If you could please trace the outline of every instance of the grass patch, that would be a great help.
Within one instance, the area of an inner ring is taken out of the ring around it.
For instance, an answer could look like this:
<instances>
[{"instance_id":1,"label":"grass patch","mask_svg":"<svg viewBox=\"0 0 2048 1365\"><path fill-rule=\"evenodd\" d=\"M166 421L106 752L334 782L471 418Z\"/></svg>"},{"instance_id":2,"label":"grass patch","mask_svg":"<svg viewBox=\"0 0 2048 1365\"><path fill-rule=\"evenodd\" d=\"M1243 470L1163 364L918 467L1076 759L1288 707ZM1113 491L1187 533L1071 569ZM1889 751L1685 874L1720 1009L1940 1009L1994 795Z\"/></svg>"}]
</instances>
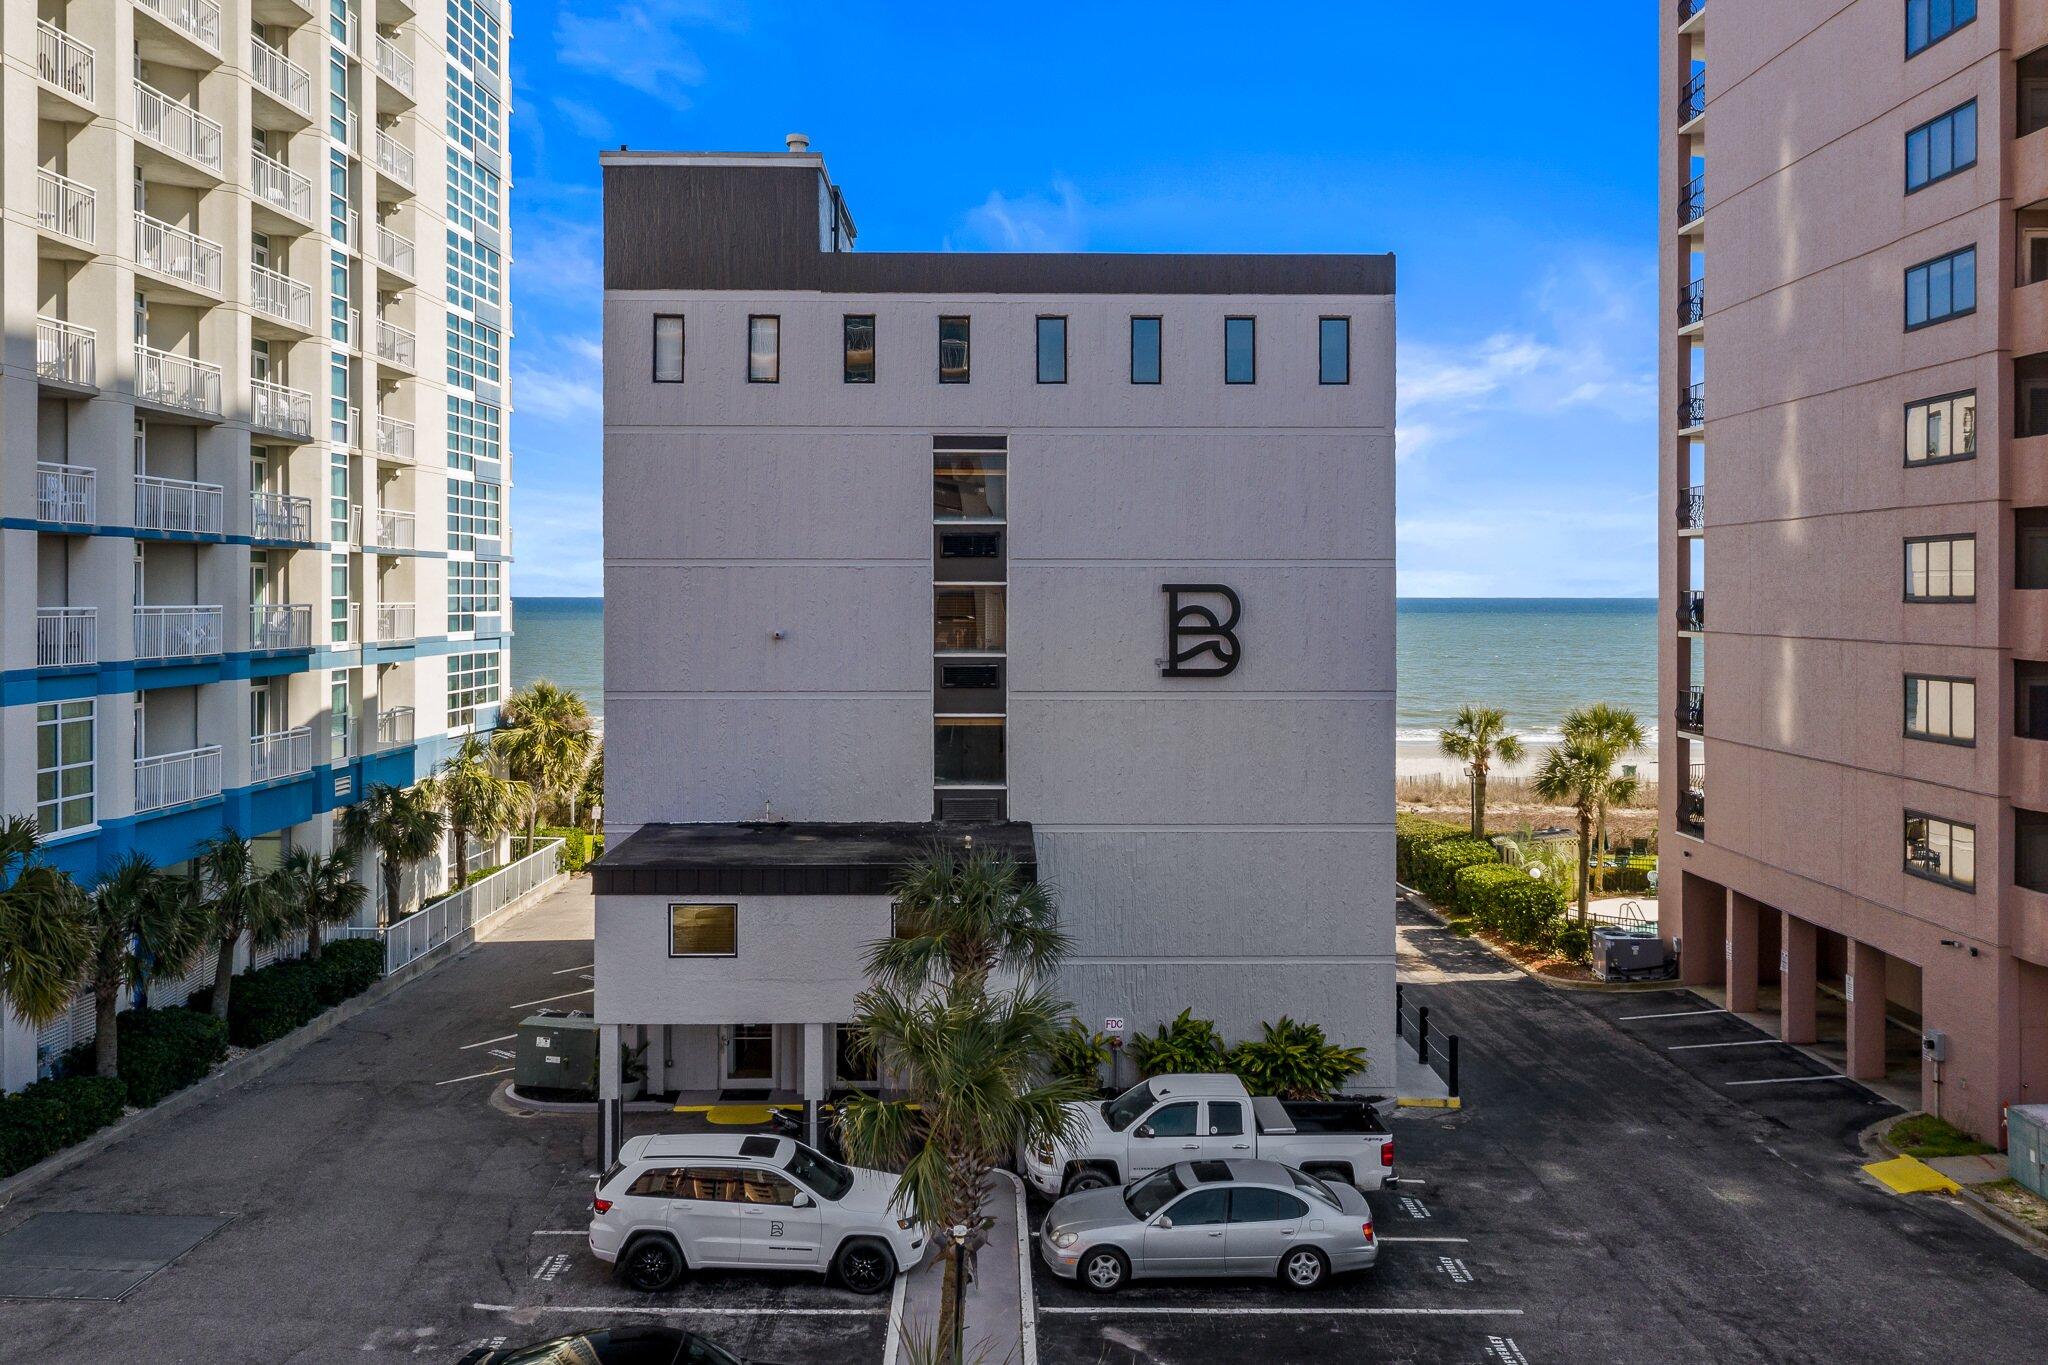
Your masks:
<instances>
[{"instance_id":1,"label":"grass patch","mask_svg":"<svg viewBox=\"0 0 2048 1365\"><path fill-rule=\"evenodd\" d=\"M2015 1180L2009 1178L1971 1187L1972 1191L2036 1230L2048 1232L2048 1200L2044 1200Z\"/></svg>"},{"instance_id":2,"label":"grass patch","mask_svg":"<svg viewBox=\"0 0 2048 1365\"><path fill-rule=\"evenodd\" d=\"M1976 1139L1943 1120L1929 1114L1915 1114L1902 1119L1889 1130L1887 1136L1892 1145L1904 1154L1918 1158L1935 1158L1994 1153L1997 1149Z\"/></svg>"}]
</instances>

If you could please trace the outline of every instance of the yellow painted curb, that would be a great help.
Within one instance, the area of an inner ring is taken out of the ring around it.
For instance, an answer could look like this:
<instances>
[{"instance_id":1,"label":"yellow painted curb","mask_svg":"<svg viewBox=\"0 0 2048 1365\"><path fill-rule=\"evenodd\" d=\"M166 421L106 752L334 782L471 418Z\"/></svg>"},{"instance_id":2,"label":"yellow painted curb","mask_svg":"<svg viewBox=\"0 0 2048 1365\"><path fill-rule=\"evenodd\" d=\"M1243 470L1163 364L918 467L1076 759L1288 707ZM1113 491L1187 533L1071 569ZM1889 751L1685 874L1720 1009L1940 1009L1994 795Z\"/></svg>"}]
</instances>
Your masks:
<instances>
[{"instance_id":1,"label":"yellow painted curb","mask_svg":"<svg viewBox=\"0 0 2048 1365\"><path fill-rule=\"evenodd\" d=\"M1434 1097L1399 1097L1396 1106L1407 1108L1426 1108L1452 1110L1461 1109L1461 1100L1457 1097L1442 1098Z\"/></svg>"},{"instance_id":2,"label":"yellow painted curb","mask_svg":"<svg viewBox=\"0 0 2048 1365\"><path fill-rule=\"evenodd\" d=\"M1898 1194L1937 1192L1953 1194L1960 1190L1957 1182L1919 1160L1909 1156L1901 1156L1888 1160L1862 1166L1864 1172Z\"/></svg>"},{"instance_id":3,"label":"yellow painted curb","mask_svg":"<svg viewBox=\"0 0 2048 1365\"><path fill-rule=\"evenodd\" d=\"M717 1125L736 1126L754 1126L769 1123L773 1110L767 1105L717 1105L709 1108L705 1115L707 1122Z\"/></svg>"}]
</instances>

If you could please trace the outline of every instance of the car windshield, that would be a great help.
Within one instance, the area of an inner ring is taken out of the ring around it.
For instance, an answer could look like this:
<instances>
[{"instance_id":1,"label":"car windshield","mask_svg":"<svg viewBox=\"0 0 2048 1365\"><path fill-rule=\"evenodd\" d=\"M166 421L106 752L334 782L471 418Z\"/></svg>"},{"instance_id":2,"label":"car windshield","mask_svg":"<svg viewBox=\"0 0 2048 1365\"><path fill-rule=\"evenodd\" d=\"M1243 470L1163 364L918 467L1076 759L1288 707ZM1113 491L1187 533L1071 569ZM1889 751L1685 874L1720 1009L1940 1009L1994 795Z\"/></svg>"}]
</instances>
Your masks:
<instances>
[{"instance_id":1,"label":"car windshield","mask_svg":"<svg viewBox=\"0 0 2048 1365\"><path fill-rule=\"evenodd\" d=\"M1294 1185L1297 1189L1315 1196L1333 1207L1341 1210L1342 1205L1333 1188L1321 1180L1297 1169L1288 1168L1288 1173Z\"/></svg>"},{"instance_id":2,"label":"car windshield","mask_svg":"<svg viewBox=\"0 0 2048 1365\"><path fill-rule=\"evenodd\" d=\"M1124 1201L1134 1217L1141 1221L1148 1220L1163 1207L1187 1188L1180 1180L1174 1167L1166 1167L1130 1186L1125 1192Z\"/></svg>"},{"instance_id":3,"label":"car windshield","mask_svg":"<svg viewBox=\"0 0 2048 1365\"><path fill-rule=\"evenodd\" d=\"M1122 1132L1136 1122L1155 1102L1148 1082L1141 1082L1113 1100L1105 1101L1102 1106L1102 1114L1107 1124L1113 1131Z\"/></svg>"},{"instance_id":4,"label":"car windshield","mask_svg":"<svg viewBox=\"0 0 2048 1365\"><path fill-rule=\"evenodd\" d=\"M853 1173L849 1168L832 1161L801 1142L794 1142L791 1156L784 1169L803 1185L824 1198L836 1201L843 1197L854 1183Z\"/></svg>"}]
</instances>

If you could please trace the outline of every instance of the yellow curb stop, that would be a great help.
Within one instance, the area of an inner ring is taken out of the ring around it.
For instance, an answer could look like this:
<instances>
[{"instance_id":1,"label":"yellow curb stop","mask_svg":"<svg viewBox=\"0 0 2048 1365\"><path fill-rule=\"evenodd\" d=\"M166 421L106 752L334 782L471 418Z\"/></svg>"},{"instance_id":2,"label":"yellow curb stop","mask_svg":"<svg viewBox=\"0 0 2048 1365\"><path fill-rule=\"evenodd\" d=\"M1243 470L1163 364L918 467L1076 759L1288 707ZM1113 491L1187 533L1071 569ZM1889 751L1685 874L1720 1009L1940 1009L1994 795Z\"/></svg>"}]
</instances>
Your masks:
<instances>
[{"instance_id":1,"label":"yellow curb stop","mask_svg":"<svg viewBox=\"0 0 2048 1365\"><path fill-rule=\"evenodd\" d=\"M1889 1160L1863 1165L1863 1171L1897 1194L1936 1192L1954 1194L1960 1189L1957 1182L1918 1159L1908 1156L1900 1156Z\"/></svg>"}]
</instances>

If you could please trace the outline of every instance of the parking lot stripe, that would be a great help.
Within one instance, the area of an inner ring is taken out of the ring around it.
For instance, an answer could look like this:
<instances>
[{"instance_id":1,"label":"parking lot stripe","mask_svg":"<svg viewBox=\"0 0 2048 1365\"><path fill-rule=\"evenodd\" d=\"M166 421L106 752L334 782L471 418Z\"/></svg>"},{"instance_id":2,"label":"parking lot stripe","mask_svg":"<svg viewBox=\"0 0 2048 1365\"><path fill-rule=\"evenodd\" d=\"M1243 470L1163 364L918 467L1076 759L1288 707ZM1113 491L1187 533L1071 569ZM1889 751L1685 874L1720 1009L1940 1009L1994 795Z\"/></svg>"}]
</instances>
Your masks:
<instances>
[{"instance_id":1,"label":"parking lot stripe","mask_svg":"<svg viewBox=\"0 0 2048 1365\"><path fill-rule=\"evenodd\" d=\"M458 1050L471 1050L492 1044L516 1039L517 1035L513 1034L485 1040L479 1042L461 1046Z\"/></svg>"},{"instance_id":2,"label":"parking lot stripe","mask_svg":"<svg viewBox=\"0 0 2048 1365\"><path fill-rule=\"evenodd\" d=\"M1227 1316L1324 1317L1329 1316L1521 1316L1525 1311L1519 1308L1405 1307L1386 1306L1366 1307L1304 1307L1298 1308L1264 1307L1138 1306L1040 1306L1039 1313L1064 1315Z\"/></svg>"},{"instance_id":3,"label":"parking lot stripe","mask_svg":"<svg viewBox=\"0 0 2048 1365\"><path fill-rule=\"evenodd\" d=\"M511 1072L515 1068L507 1067L494 1070L446 1080L434 1083L438 1086L443 1086L471 1080L490 1077Z\"/></svg>"},{"instance_id":4,"label":"parking lot stripe","mask_svg":"<svg viewBox=\"0 0 2048 1365\"><path fill-rule=\"evenodd\" d=\"M1723 1014L1729 1013L1726 1009L1715 1008L1699 1010L1673 1011L1620 1017L1619 1022L1630 1022L1635 1021Z\"/></svg>"},{"instance_id":5,"label":"parking lot stripe","mask_svg":"<svg viewBox=\"0 0 2048 1365\"><path fill-rule=\"evenodd\" d=\"M1728 1086L1744 1086L1819 1081L1848 1080L1847 1076L1839 1073L1820 1073L1822 1074L1734 1081L1723 1083Z\"/></svg>"},{"instance_id":6,"label":"parking lot stripe","mask_svg":"<svg viewBox=\"0 0 2048 1365\"><path fill-rule=\"evenodd\" d=\"M595 963L566 968L557 970L551 974L559 975L592 970Z\"/></svg>"},{"instance_id":7,"label":"parking lot stripe","mask_svg":"<svg viewBox=\"0 0 2048 1365\"><path fill-rule=\"evenodd\" d=\"M592 1314L622 1317L648 1315L685 1317L692 1316L794 1316L827 1317L883 1316L889 1311L882 1308L814 1308L779 1306L749 1307L697 1307L634 1305L627 1307L616 1305L506 1305L504 1304L471 1303L472 1311L507 1314Z\"/></svg>"},{"instance_id":8,"label":"parking lot stripe","mask_svg":"<svg viewBox=\"0 0 2048 1365\"><path fill-rule=\"evenodd\" d=\"M1765 1045L1778 1043L1782 1040L1774 1038L1763 1038L1759 1039L1672 1046L1666 1050L1692 1050Z\"/></svg>"},{"instance_id":9,"label":"parking lot stripe","mask_svg":"<svg viewBox=\"0 0 2048 1365\"><path fill-rule=\"evenodd\" d=\"M583 1236L587 1234L587 1229L551 1229L549 1230L536 1230L531 1236Z\"/></svg>"},{"instance_id":10,"label":"parking lot stripe","mask_svg":"<svg viewBox=\"0 0 2048 1365\"><path fill-rule=\"evenodd\" d=\"M515 1010L559 1000L568 999L592 993L591 987L579 990L521 1003L508 1007Z\"/></svg>"},{"instance_id":11,"label":"parking lot stripe","mask_svg":"<svg viewBox=\"0 0 2048 1365\"><path fill-rule=\"evenodd\" d=\"M901 1346L901 1331L903 1319L903 1305L909 1275L899 1274L892 1291L889 1319L886 1332L882 1365L895 1365Z\"/></svg>"},{"instance_id":12,"label":"parking lot stripe","mask_svg":"<svg viewBox=\"0 0 2048 1365\"><path fill-rule=\"evenodd\" d=\"M1462 1237L1413 1237L1412 1236L1382 1236L1375 1239L1380 1243L1455 1244L1468 1244L1470 1239Z\"/></svg>"}]
</instances>

